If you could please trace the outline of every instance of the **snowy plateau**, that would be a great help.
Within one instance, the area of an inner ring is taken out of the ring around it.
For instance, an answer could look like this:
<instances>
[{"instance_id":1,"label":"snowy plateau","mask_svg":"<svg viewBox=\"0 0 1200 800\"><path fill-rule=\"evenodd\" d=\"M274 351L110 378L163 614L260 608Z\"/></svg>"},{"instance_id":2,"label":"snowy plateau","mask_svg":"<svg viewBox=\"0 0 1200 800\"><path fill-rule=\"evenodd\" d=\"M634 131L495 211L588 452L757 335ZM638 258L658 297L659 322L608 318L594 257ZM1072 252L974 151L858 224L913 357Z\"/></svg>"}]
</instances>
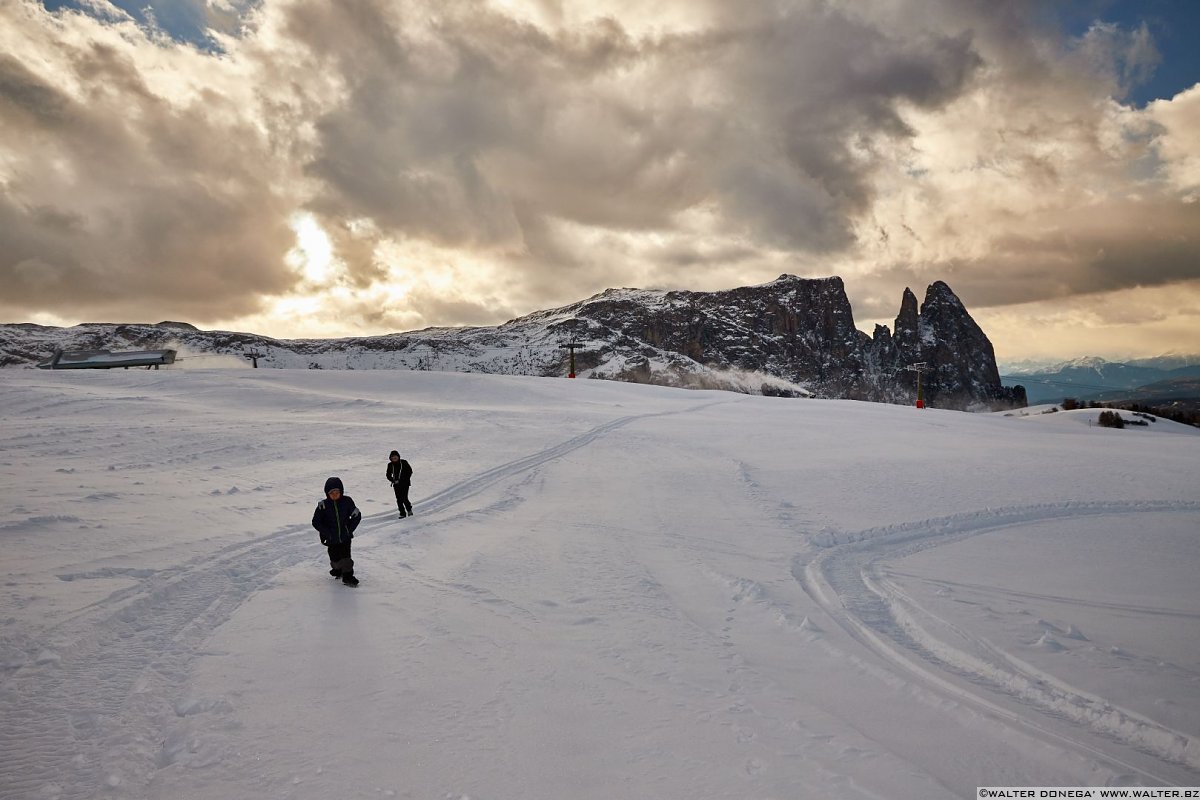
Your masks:
<instances>
[{"instance_id":1,"label":"snowy plateau","mask_svg":"<svg viewBox=\"0 0 1200 800\"><path fill-rule=\"evenodd\" d=\"M1116 431L1095 425L1098 410L976 414L843 400L789 399L608 381L393 370L245 369L139 371L0 371L0 747L0 798L537 800L877 798L963 800L982 786L1200 786L1200 431L1164 420ZM364 514L353 549L360 588L335 582L310 520L326 477L338 475ZM415 516L399 520L384 471L391 448L412 462Z\"/></svg>"},{"instance_id":2,"label":"snowy plateau","mask_svg":"<svg viewBox=\"0 0 1200 800\"><path fill-rule=\"evenodd\" d=\"M566 307L535 312L494 327L434 328L379 336L309 340L279 340L254 334L200 330L186 323L130 324L92 323L60 328L28 324L0 324L0 368L30 367L49 359L52 352L173 348L183 360L211 367L252 352L265 368L397 369L559 377L570 371L567 345L574 344L578 376L700 389L721 389L778 396L810 396L913 404L918 392L912 365L924 364L923 399L940 408L995 410L1026 406L1025 390L1002 386L992 344L945 282L931 283L921 306L910 289L904 291L893 329L877 324L872 337L857 329L841 277L807 279L785 274L766 284L713 292L612 289Z\"/></svg>"}]
</instances>

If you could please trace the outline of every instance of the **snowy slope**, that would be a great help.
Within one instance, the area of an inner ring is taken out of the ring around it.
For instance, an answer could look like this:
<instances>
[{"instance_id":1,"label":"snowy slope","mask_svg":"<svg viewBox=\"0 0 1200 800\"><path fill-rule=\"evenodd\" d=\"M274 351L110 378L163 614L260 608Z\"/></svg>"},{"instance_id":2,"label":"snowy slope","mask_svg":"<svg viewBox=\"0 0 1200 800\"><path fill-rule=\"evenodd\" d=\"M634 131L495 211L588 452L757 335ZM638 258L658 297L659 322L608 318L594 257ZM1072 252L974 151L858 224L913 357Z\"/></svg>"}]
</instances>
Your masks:
<instances>
[{"instance_id":1,"label":"snowy slope","mask_svg":"<svg viewBox=\"0 0 1200 800\"><path fill-rule=\"evenodd\" d=\"M109 349L121 351L131 347L169 348L179 352L175 368L234 368L251 366L245 353L256 353L261 368L299 369L444 371L531 376L559 376L568 373L569 357L564 342L577 342L577 374L582 378L627 379L698 388L715 388L757 394L810 396L806 386L763 371L706 366L680 353L638 342L598 326L595 331L574 315L587 310L594 300L625 302L660 313L681 303L665 299L666 291L612 290L567 308L536 312L496 327L435 328L380 336L311 340L279 340L250 333L199 330L184 323L132 324L81 324L68 329L25 324L0 325L0 367L27 367L49 360L56 348L70 350ZM639 369L659 376L652 381L640 380Z\"/></svg>"},{"instance_id":2,"label":"snowy slope","mask_svg":"<svg viewBox=\"0 0 1200 800\"><path fill-rule=\"evenodd\" d=\"M107 373L7 371L0 380L0 474L9 498L0 511L3 580L0 586L0 798L964 798L981 785L1200 784L1200 541L1199 432L1169 422L1118 431L1089 426L1081 412L1005 417L840 401L780 399L609 382L404 371L178 370ZM354 544L361 588L336 585L309 521L325 476L339 475L366 515ZM396 520L383 469L393 447L414 463L415 519Z\"/></svg>"}]
</instances>

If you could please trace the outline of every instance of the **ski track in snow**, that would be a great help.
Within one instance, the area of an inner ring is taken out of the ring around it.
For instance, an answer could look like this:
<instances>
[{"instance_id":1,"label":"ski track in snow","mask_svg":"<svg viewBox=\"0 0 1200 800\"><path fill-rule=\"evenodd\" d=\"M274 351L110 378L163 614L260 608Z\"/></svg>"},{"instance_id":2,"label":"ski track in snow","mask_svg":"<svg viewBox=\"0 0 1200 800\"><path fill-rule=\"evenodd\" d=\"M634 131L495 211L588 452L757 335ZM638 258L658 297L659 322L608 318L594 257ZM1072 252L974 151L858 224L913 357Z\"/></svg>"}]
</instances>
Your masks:
<instances>
[{"instance_id":1,"label":"ski track in snow","mask_svg":"<svg viewBox=\"0 0 1200 800\"><path fill-rule=\"evenodd\" d=\"M1163 512L1200 513L1200 502L1072 502L993 509L845 533L823 531L811 538L811 549L794 557L792 573L806 593L855 641L913 676L936 693L953 698L1017 726L1025 726L1050 739L1084 750L1124 771L1163 784L1200 784L1200 741L1062 681L922 607L888 576L887 563L908 555L975 536L1049 520L1078 517ZM1128 763L1108 747L1089 744L1091 738L1122 744L1178 769L1151 770ZM1155 614L1180 614L1159 609L1120 605L1120 609Z\"/></svg>"},{"instance_id":2,"label":"ski track in snow","mask_svg":"<svg viewBox=\"0 0 1200 800\"><path fill-rule=\"evenodd\" d=\"M463 501L502 480L562 457L589 444L593 441L632 422L679 413L674 411L668 411L641 415L634 415L618 418L538 453L506 463L472 477L427 498L421 501L419 508L423 514L437 513ZM695 412L719 403L706 403L686 409L685 413ZM383 516L390 518L393 514L390 510Z\"/></svg>"},{"instance_id":3,"label":"ski track in snow","mask_svg":"<svg viewBox=\"0 0 1200 800\"><path fill-rule=\"evenodd\" d=\"M160 738L173 719L211 709L185 703L170 705L189 675L191 663L213 631L280 572L312 559L311 527L300 523L163 570L105 569L58 575L64 581L112 577L136 578L139 584L121 590L15 648L6 641L5 650L26 650L26 656L0 665L7 673L0 686L0 752L4 753L6 782L0 789L2 800L36 797L58 800L93 797L101 786L114 792L140 794L149 775L169 764L187 744ZM474 475L414 505L422 518L450 509L498 483L565 456L630 423L659 416L694 412L724 401L714 401L685 409L620 417L543 450ZM364 516L364 530L395 515L390 511ZM470 585L445 585L441 588L471 593Z\"/></svg>"}]
</instances>

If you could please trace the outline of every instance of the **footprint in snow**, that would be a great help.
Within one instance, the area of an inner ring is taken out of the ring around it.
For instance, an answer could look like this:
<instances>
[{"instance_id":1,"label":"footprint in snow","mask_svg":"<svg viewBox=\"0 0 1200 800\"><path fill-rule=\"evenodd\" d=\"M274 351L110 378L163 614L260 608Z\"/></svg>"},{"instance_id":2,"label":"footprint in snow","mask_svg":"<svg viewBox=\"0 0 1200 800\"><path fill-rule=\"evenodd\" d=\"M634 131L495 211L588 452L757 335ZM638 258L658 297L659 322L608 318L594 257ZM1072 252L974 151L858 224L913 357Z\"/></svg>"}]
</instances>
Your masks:
<instances>
[{"instance_id":1,"label":"footprint in snow","mask_svg":"<svg viewBox=\"0 0 1200 800\"><path fill-rule=\"evenodd\" d=\"M1034 645L1034 648L1048 652L1060 652L1067 649L1053 637L1049 632L1045 632L1041 637Z\"/></svg>"},{"instance_id":2,"label":"footprint in snow","mask_svg":"<svg viewBox=\"0 0 1200 800\"><path fill-rule=\"evenodd\" d=\"M1078 641L1091 641L1073 624L1069 624L1065 630L1043 619L1040 619L1036 622L1046 631L1062 637Z\"/></svg>"}]
</instances>

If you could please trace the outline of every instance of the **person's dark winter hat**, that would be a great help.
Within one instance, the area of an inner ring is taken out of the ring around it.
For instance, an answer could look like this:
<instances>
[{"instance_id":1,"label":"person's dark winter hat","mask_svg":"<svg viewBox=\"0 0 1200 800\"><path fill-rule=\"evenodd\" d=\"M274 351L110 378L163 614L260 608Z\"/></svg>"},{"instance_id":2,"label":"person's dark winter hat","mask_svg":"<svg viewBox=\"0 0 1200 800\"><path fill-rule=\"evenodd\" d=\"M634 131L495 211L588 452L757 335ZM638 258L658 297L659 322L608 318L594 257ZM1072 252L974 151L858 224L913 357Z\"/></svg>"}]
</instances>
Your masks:
<instances>
[{"instance_id":1,"label":"person's dark winter hat","mask_svg":"<svg viewBox=\"0 0 1200 800\"><path fill-rule=\"evenodd\" d=\"M334 489L341 490L344 494L344 488L341 479L337 477L329 477L325 483L324 491L327 497L329 492Z\"/></svg>"},{"instance_id":2,"label":"person's dark winter hat","mask_svg":"<svg viewBox=\"0 0 1200 800\"><path fill-rule=\"evenodd\" d=\"M397 450L392 450L389 455L389 459L394 456L398 458L401 456Z\"/></svg>"}]
</instances>

